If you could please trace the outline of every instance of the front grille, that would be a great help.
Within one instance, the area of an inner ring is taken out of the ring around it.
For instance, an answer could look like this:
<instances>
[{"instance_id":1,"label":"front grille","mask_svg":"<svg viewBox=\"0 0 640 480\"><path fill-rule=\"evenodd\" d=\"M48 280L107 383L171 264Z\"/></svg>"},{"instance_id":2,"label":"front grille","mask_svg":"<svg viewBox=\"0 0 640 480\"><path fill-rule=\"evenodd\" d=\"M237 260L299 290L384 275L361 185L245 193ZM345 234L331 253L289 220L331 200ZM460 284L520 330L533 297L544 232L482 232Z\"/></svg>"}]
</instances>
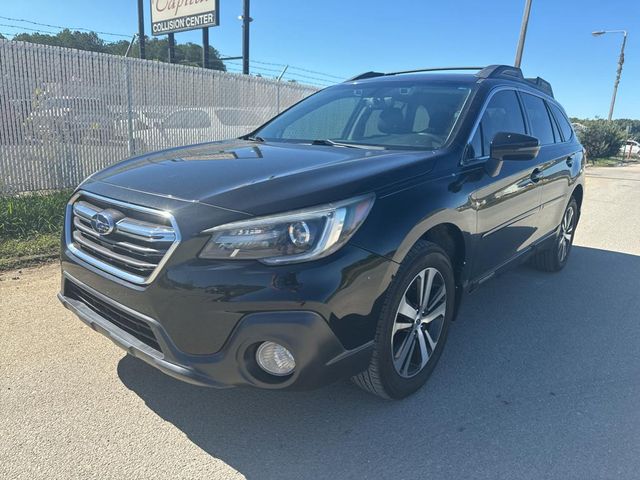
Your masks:
<instances>
[{"instance_id":1,"label":"front grille","mask_svg":"<svg viewBox=\"0 0 640 480\"><path fill-rule=\"evenodd\" d=\"M117 308L78 286L70 281L65 281L65 297L81 302L93 311L119 328L133 336L155 350L161 351L159 344L153 332L148 324L124 311Z\"/></svg>"},{"instance_id":2,"label":"front grille","mask_svg":"<svg viewBox=\"0 0 640 480\"><path fill-rule=\"evenodd\" d=\"M72 201L69 206L67 225L67 241L72 252L94 266L131 282L141 284L148 283L159 269L179 240L178 232L171 216L167 213L133 205L81 192ZM110 231L101 231L96 225L96 219L99 214L108 216L112 223Z\"/></svg>"}]
</instances>

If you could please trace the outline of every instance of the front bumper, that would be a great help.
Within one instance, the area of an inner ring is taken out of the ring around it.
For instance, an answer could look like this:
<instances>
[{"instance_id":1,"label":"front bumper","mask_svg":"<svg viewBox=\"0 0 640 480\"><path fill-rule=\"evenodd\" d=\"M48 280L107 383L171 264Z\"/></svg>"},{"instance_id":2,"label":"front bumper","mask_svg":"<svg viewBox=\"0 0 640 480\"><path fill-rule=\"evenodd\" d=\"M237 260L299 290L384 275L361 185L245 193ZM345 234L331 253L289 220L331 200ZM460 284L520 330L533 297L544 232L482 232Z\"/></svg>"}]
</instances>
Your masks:
<instances>
[{"instance_id":1,"label":"front bumper","mask_svg":"<svg viewBox=\"0 0 640 480\"><path fill-rule=\"evenodd\" d=\"M249 385L264 388L287 388L306 389L318 387L357 373L367 367L371 354L373 342L368 342L355 349L347 350L342 346L325 321L316 313L309 311L287 311L254 313L248 314L238 323L220 351L211 355L190 355L180 352L159 323L144 315L116 302L65 273L63 283L71 282L115 309L120 309L150 325L162 351L153 348L105 318L82 301L65 295L65 288L57 295L63 305L94 330L106 336L129 353L173 377L196 385L223 388L240 385ZM280 343L295 354L296 366L294 373L287 377L274 377L260 370L255 361L255 352L260 342L269 340Z\"/></svg>"},{"instance_id":2,"label":"front bumper","mask_svg":"<svg viewBox=\"0 0 640 480\"><path fill-rule=\"evenodd\" d=\"M190 246L189 241L172 256L151 284L144 286L129 284L76 257L63 243L61 261L63 274L60 301L92 328L106 336L132 355L174 377L194 384L218 387L250 385L266 388L314 388L354 374L366 368L369 361L382 297L397 267L393 262L354 246L347 245L332 255L314 262L279 266L266 266L256 262L203 262L193 257L199 246ZM263 341L275 341L293 352L296 362L294 373L287 377L272 377L258 368L255 359L255 350ZM152 341L140 337L134 329L123 327L108 315L116 310L123 312L148 331ZM68 291L70 286L76 286L96 299L97 306Z\"/></svg>"}]
</instances>

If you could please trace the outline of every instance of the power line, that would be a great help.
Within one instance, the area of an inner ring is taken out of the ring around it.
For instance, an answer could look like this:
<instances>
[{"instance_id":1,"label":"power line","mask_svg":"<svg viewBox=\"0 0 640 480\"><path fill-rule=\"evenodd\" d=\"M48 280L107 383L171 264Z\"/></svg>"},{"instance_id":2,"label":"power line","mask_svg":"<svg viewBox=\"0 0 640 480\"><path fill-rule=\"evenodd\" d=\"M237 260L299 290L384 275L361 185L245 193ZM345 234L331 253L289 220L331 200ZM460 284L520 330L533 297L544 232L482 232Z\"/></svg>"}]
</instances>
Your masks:
<instances>
[{"instance_id":1,"label":"power line","mask_svg":"<svg viewBox=\"0 0 640 480\"><path fill-rule=\"evenodd\" d=\"M305 72L323 76L342 81L344 78L342 77L324 73L313 70L311 70L300 67L289 65L289 68ZM283 67L286 66L283 64L279 64L267 62L259 61L255 60L255 63L266 65L271 65Z\"/></svg>"},{"instance_id":2,"label":"power line","mask_svg":"<svg viewBox=\"0 0 640 480\"><path fill-rule=\"evenodd\" d=\"M325 79L301 74L297 73L289 73L284 75L286 79L293 79L302 83L313 83L308 81L311 80L315 81L318 85L323 86L328 86L336 83L336 82ZM252 66L252 69L257 71L260 73L264 72L273 73L280 73L280 70L273 69L259 66ZM231 61L224 62L233 65L242 65L237 62Z\"/></svg>"},{"instance_id":3,"label":"power line","mask_svg":"<svg viewBox=\"0 0 640 480\"><path fill-rule=\"evenodd\" d=\"M1 27L6 27L24 30L33 32L42 33L59 33L52 31L35 29L19 26L7 24L0 24ZM22 32L10 34L14 36Z\"/></svg>"},{"instance_id":4,"label":"power line","mask_svg":"<svg viewBox=\"0 0 640 480\"><path fill-rule=\"evenodd\" d=\"M328 81L332 78L332 83L336 83L333 80L343 81L345 77L342 77L313 70L295 66L296 65L289 65L289 69L302 71L303 72L310 73L328 78L322 80ZM274 66L279 67L278 73L287 65L279 63L262 61L258 60L251 60L251 62L256 64L263 65ZM219 52L223 57L232 56ZM310 78L312 79L317 77L304 76L306 78ZM296 74L301 76L303 74ZM277 71L273 70L275 72Z\"/></svg>"},{"instance_id":5,"label":"power line","mask_svg":"<svg viewBox=\"0 0 640 480\"><path fill-rule=\"evenodd\" d=\"M60 29L63 30L65 29L90 32L103 35L120 36L118 37L130 38L131 35L108 32L98 31L82 27L63 27L63 26L41 23L25 19L21 19L2 16L0 16L1 19L17 22L26 23L34 25ZM15 27L19 28L27 29L23 27Z\"/></svg>"}]
</instances>

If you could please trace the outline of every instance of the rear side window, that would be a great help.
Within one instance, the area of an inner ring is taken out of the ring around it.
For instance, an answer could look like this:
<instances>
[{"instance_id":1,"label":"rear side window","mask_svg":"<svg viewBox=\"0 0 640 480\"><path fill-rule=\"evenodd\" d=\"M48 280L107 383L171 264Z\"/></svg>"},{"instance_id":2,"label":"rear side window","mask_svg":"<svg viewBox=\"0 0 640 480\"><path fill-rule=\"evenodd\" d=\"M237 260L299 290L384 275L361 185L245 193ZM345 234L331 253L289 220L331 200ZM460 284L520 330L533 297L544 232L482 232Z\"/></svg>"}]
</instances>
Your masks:
<instances>
[{"instance_id":1,"label":"rear side window","mask_svg":"<svg viewBox=\"0 0 640 480\"><path fill-rule=\"evenodd\" d=\"M501 132L518 133L525 134L525 126L521 108L515 91L511 90L504 90L496 93L489 102L484 112L481 120L471 142L474 152L474 157L489 156L489 152L490 144L496 133Z\"/></svg>"},{"instance_id":2,"label":"rear side window","mask_svg":"<svg viewBox=\"0 0 640 480\"><path fill-rule=\"evenodd\" d=\"M565 141L570 140L573 134L573 130L570 123L563 112L559 107L555 105L550 103L549 105L562 133L562 135Z\"/></svg>"},{"instance_id":3,"label":"rear side window","mask_svg":"<svg viewBox=\"0 0 640 480\"><path fill-rule=\"evenodd\" d=\"M528 94L522 93L523 102L529 118L531 129L531 135L535 137L540 141L540 145L550 144L554 143L554 138L553 129L548 111L542 98Z\"/></svg>"}]
</instances>

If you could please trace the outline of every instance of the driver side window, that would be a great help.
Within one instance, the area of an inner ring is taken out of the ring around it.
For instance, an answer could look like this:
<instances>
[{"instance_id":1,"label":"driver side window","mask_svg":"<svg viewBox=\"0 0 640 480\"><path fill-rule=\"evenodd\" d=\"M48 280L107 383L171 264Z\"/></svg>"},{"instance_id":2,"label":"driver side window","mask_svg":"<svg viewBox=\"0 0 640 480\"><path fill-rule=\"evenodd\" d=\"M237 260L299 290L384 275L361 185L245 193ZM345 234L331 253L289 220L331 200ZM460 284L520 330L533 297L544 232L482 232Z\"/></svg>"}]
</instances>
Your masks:
<instances>
[{"instance_id":1,"label":"driver side window","mask_svg":"<svg viewBox=\"0 0 640 480\"><path fill-rule=\"evenodd\" d=\"M525 125L521 107L516 94L515 90L503 90L494 94L486 108L470 143L473 150L473 154L470 158L489 157L490 144L496 133L501 132L519 133L525 134Z\"/></svg>"}]
</instances>

